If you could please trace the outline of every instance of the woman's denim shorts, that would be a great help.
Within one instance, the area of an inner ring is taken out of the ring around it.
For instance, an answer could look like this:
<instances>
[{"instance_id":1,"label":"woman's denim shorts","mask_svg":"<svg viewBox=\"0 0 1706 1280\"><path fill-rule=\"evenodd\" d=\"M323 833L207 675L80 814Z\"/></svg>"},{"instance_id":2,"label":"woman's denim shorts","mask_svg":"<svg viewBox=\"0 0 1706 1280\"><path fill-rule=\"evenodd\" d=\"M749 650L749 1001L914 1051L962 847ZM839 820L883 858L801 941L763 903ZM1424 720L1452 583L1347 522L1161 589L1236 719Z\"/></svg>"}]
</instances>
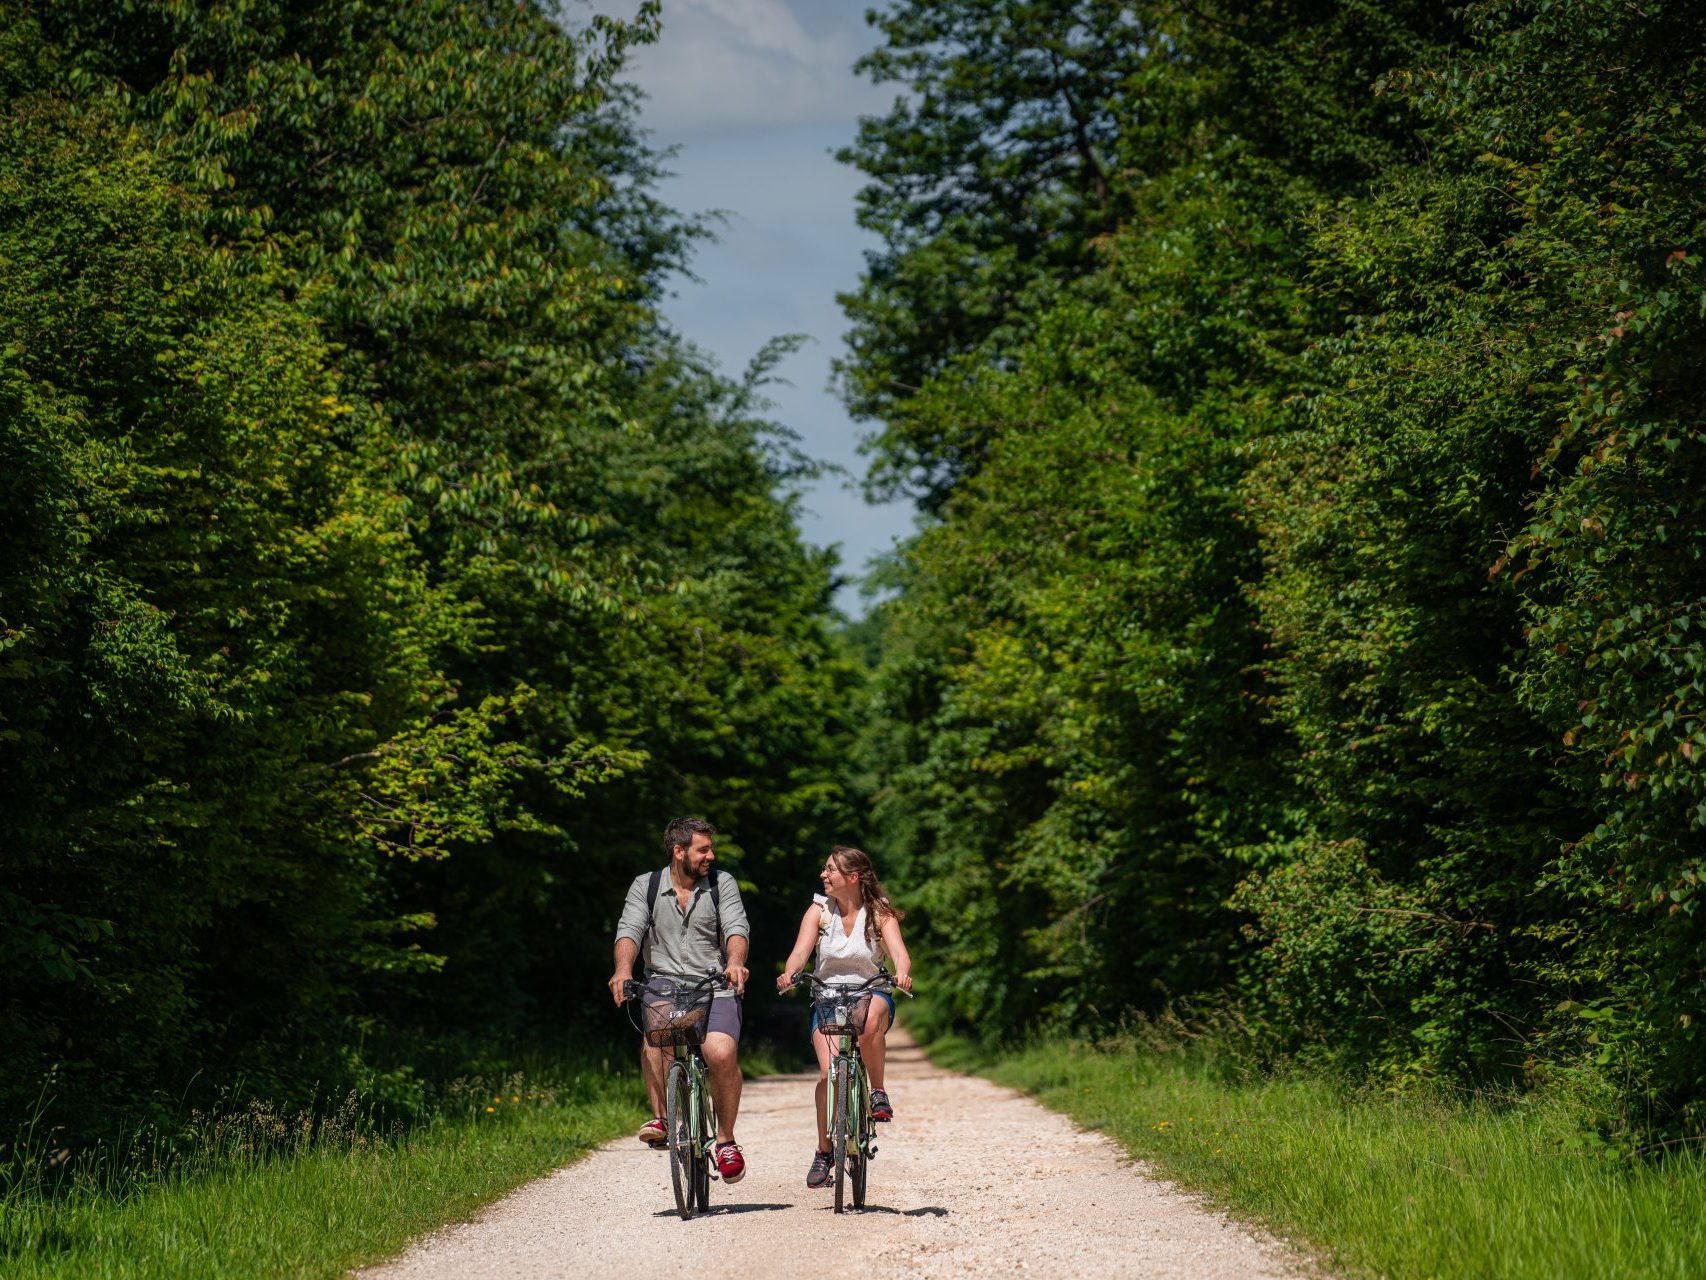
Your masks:
<instances>
[{"instance_id":1,"label":"woman's denim shorts","mask_svg":"<svg viewBox=\"0 0 1706 1280\"><path fill-rule=\"evenodd\" d=\"M889 1027L893 1027L896 1014L896 1008L893 996L888 992L880 991L871 993L876 998L880 999L887 1005L889 1016ZM817 1030L817 1007L815 1001L808 1012L808 1035Z\"/></svg>"}]
</instances>

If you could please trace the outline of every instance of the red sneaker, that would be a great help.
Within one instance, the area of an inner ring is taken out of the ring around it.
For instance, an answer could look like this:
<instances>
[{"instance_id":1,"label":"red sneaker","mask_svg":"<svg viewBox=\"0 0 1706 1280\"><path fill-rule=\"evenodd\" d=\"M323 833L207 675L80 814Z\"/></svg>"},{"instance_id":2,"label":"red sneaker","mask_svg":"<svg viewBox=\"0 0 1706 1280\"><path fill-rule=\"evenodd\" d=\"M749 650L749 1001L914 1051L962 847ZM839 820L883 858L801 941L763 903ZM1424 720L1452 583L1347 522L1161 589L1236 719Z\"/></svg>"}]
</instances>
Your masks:
<instances>
[{"instance_id":1,"label":"red sneaker","mask_svg":"<svg viewBox=\"0 0 1706 1280\"><path fill-rule=\"evenodd\" d=\"M719 1176L726 1185L731 1185L739 1181L746 1175L746 1165L740 1147L731 1141L726 1143L718 1144L714 1149L714 1156Z\"/></svg>"},{"instance_id":2,"label":"red sneaker","mask_svg":"<svg viewBox=\"0 0 1706 1280\"><path fill-rule=\"evenodd\" d=\"M638 1139L654 1147L667 1146L668 1141L666 1127L662 1118L654 1117L641 1126L637 1131L636 1135Z\"/></svg>"}]
</instances>

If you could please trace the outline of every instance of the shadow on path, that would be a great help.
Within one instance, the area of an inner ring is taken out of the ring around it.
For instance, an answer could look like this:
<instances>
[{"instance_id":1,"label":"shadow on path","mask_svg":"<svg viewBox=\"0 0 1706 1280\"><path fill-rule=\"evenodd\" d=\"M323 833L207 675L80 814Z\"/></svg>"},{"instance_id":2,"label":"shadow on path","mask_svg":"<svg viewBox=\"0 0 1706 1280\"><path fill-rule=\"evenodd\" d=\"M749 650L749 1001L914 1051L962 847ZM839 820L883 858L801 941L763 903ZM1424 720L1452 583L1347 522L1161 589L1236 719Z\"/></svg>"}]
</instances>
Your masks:
<instances>
[{"instance_id":1,"label":"shadow on path","mask_svg":"<svg viewBox=\"0 0 1706 1280\"><path fill-rule=\"evenodd\" d=\"M773 1203L755 1203L747 1204L712 1205L707 1209L695 1214L695 1217L714 1217L753 1212L776 1211L792 1209L798 1206L793 1204ZM655 1211L651 1216L655 1218L678 1218L679 1214L673 1209Z\"/></svg>"}]
</instances>

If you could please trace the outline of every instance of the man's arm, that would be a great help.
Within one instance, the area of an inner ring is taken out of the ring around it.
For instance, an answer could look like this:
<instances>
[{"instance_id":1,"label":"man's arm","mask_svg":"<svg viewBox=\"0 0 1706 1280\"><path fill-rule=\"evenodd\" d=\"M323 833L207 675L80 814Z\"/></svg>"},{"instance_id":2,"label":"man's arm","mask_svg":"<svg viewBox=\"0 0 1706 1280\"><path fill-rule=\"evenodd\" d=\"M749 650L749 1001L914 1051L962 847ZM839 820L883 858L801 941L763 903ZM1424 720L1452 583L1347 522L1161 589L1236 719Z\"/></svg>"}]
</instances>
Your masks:
<instances>
[{"instance_id":1,"label":"man's arm","mask_svg":"<svg viewBox=\"0 0 1706 1280\"><path fill-rule=\"evenodd\" d=\"M726 964L724 975L737 994L742 993L749 977L748 961L750 926L734 875L725 874L720 877L719 908L726 944Z\"/></svg>"},{"instance_id":2,"label":"man's arm","mask_svg":"<svg viewBox=\"0 0 1706 1280\"><path fill-rule=\"evenodd\" d=\"M749 946L749 939L745 934L727 937L727 964L723 974L737 994L742 994L749 976L747 965Z\"/></svg>"},{"instance_id":3,"label":"man's arm","mask_svg":"<svg viewBox=\"0 0 1706 1280\"><path fill-rule=\"evenodd\" d=\"M619 1006L624 1003L623 985L632 978L634 962L638 954L638 946L631 938L619 937L614 946L614 972L608 983L615 1004Z\"/></svg>"},{"instance_id":4,"label":"man's arm","mask_svg":"<svg viewBox=\"0 0 1706 1280\"><path fill-rule=\"evenodd\" d=\"M622 984L632 978L634 966L649 918L649 904L645 900L648 877L640 876L630 886L617 927L614 949L614 972L608 984L617 1005L623 1004Z\"/></svg>"}]
</instances>

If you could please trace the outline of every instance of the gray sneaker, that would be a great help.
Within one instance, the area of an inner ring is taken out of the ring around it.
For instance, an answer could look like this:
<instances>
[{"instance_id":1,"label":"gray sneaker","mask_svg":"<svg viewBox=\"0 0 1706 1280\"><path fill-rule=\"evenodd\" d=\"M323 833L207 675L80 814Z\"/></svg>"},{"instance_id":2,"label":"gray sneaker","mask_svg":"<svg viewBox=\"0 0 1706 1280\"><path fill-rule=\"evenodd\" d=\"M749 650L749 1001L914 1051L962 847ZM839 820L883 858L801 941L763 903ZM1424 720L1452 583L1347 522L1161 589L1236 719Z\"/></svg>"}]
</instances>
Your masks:
<instances>
[{"instance_id":1,"label":"gray sneaker","mask_svg":"<svg viewBox=\"0 0 1706 1280\"><path fill-rule=\"evenodd\" d=\"M825 1151L816 1151L806 1178L806 1186L813 1189L823 1187L829 1182L832 1162L832 1153Z\"/></svg>"}]
</instances>

